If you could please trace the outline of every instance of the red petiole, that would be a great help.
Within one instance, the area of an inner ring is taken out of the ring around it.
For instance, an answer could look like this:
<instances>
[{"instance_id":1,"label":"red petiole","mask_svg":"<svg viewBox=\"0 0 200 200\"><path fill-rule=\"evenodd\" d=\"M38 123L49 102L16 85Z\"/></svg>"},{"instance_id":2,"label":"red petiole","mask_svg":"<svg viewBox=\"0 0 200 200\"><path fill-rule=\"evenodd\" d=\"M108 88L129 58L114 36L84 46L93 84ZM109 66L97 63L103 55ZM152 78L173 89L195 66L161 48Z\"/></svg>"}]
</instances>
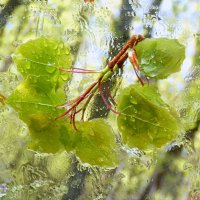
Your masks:
<instances>
[{"instance_id":1,"label":"red petiole","mask_svg":"<svg viewBox=\"0 0 200 200\"><path fill-rule=\"evenodd\" d=\"M87 106L96 92L99 91L101 97L107 108L111 111L116 114L120 114L120 113L113 109L111 105L107 100L103 92L102 87L101 87L104 82L105 84L105 89L109 97L113 104L116 104L114 100L106 83L107 79L112 76L113 72L122 67L124 63L128 57L130 61L133 66L134 69L138 79L142 85L144 84L138 73L139 72L139 64L135 50L132 48L139 42L143 40L144 38L140 35L136 36L132 36L129 40L119 52L108 64L102 71L91 70L78 68L74 68L69 70L67 69L60 68L60 70L65 72L82 73L100 73L98 79L87 88L80 96L73 100L61 106L57 107L62 108L70 106L70 108L68 109L62 114L56 117L55 120L69 115L70 121L76 131L77 129L75 122L76 120L75 121L76 114L82 112L81 120L84 121L84 116ZM77 108L83 100L86 100L82 107L77 111L76 112ZM133 49L132 52L128 52L128 49Z\"/></svg>"},{"instance_id":2,"label":"red petiole","mask_svg":"<svg viewBox=\"0 0 200 200\"><path fill-rule=\"evenodd\" d=\"M121 114L113 109L112 108L111 106L105 97L101 87L101 78L98 83L98 87L101 97L105 104L107 108L108 109L112 111L112 112L116 114Z\"/></svg>"},{"instance_id":3,"label":"red petiole","mask_svg":"<svg viewBox=\"0 0 200 200\"><path fill-rule=\"evenodd\" d=\"M106 85L106 81L105 83L104 86L105 84L105 89L113 104L116 105L116 103L113 97L112 96L107 84Z\"/></svg>"},{"instance_id":4,"label":"red petiole","mask_svg":"<svg viewBox=\"0 0 200 200\"><path fill-rule=\"evenodd\" d=\"M90 70L78 68L68 69L60 68L60 71L68 72L77 73L83 73L81 74L86 73L86 74L93 73L101 73L98 71L94 70Z\"/></svg>"}]
</instances>

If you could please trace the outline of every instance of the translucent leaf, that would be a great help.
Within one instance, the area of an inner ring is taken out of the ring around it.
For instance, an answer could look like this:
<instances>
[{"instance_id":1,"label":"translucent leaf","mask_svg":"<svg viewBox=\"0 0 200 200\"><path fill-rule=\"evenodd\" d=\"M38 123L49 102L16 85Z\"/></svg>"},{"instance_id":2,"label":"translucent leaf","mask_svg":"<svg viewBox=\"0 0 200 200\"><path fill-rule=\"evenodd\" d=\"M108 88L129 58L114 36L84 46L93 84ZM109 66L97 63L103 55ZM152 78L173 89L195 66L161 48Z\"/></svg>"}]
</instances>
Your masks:
<instances>
[{"instance_id":1,"label":"translucent leaf","mask_svg":"<svg viewBox=\"0 0 200 200\"><path fill-rule=\"evenodd\" d=\"M48 96L43 89L35 85L33 85L27 80L20 84L12 95L9 97L8 102L18 113L20 118L28 125L31 136L31 141L28 147L37 151L50 153L54 153L60 150L74 151L83 163L88 163L92 165L97 165L107 167L112 167L117 165L116 145L113 132L110 126L102 119L81 123L82 122L77 123L78 131L75 131L68 121L57 120L53 120L53 118L59 115L64 110L59 110L55 108L55 104L56 106L62 98L54 94Z\"/></svg>"},{"instance_id":2,"label":"translucent leaf","mask_svg":"<svg viewBox=\"0 0 200 200\"><path fill-rule=\"evenodd\" d=\"M146 85L143 87L137 84L129 86L122 91L119 98L118 105L118 110L123 113L118 116L118 127L121 132L123 137L123 141L131 147L137 147L141 149L145 149L151 147L160 147L164 144L175 138L179 130L179 124L177 120L175 112L171 110L167 104L162 100L159 94L154 87L148 86Z\"/></svg>"},{"instance_id":3,"label":"translucent leaf","mask_svg":"<svg viewBox=\"0 0 200 200\"><path fill-rule=\"evenodd\" d=\"M35 40L31 40L21 45L16 51L14 55L14 61L17 65L18 70L20 71L25 79L29 78L32 82L42 86L46 90L52 90L52 88L57 88L59 84L65 83L68 78L69 74L61 72L58 68L71 68L72 60L69 46L65 44L65 45L61 42L56 41L56 40L44 37Z\"/></svg>"},{"instance_id":4,"label":"translucent leaf","mask_svg":"<svg viewBox=\"0 0 200 200\"><path fill-rule=\"evenodd\" d=\"M145 75L149 77L159 79L163 79L167 77L171 74L180 71L180 68L182 63L185 58L185 47L179 43L176 39L158 38L156 39L146 39L140 42L135 48L138 58L141 69L141 72Z\"/></svg>"},{"instance_id":5,"label":"translucent leaf","mask_svg":"<svg viewBox=\"0 0 200 200\"><path fill-rule=\"evenodd\" d=\"M95 165L107 167L114 167L118 164L117 153L116 155L117 148L114 137L114 134L110 126L102 119L97 119L89 121L77 123L78 132L73 129L70 129L67 133L63 133L61 139L62 143L64 144L66 149L69 151L74 151L79 158L80 158L82 162L92 164L90 165Z\"/></svg>"},{"instance_id":6,"label":"translucent leaf","mask_svg":"<svg viewBox=\"0 0 200 200\"><path fill-rule=\"evenodd\" d=\"M59 139L61 130L63 125L58 121L52 120L57 116L65 110L56 109L56 106L64 102L64 96L61 92L56 94L53 90L50 94L42 88L37 85L31 83L29 79L20 84L8 99L7 102L17 111L19 116L27 125L30 131L32 137L31 146L33 149L38 150L45 152L55 152L59 150L62 146Z\"/></svg>"},{"instance_id":7,"label":"translucent leaf","mask_svg":"<svg viewBox=\"0 0 200 200\"><path fill-rule=\"evenodd\" d=\"M65 149L68 151L74 151L81 160L82 162L101 166L117 166L116 146L113 132L109 125L102 119L82 123L78 123L78 132L71 127L68 122L60 120L53 120L53 118L65 111L58 109L54 106L61 104L63 100L62 95L60 96L56 93L48 93L38 86L29 82L31 80L26 80L20 84L8 99L8 103L18 112L20 118L28 125L32 139L29 147L34 150L42 152L54 153L61 149Z\"/></svg>"},{"instance_id":8,"label":"translucent leaf","mask_svg":"<svg viewBox=\"0 0 200 200\"><path fill-rule=\"evenodd\" d=\"M18 70L20 71L25 79L7 99L7 103L11 105L18 113L20 118L27 124L32 138L30 147L35 150L39 150L43 152L55 152L62 148L64 148L59 139L62 132L66 132L65 124L63 122L54 120L55 117L64 112L64 109L58 109L55 107L62 104L66 101L65 96L64 85L69 77L68 74L63 74L59 69L60 67L65 68L70 68L72 62L69 47L66 45L53 39L42 37L38 39L29 41L21 45L16 51L14 57L14 61L17 65Z\"/></svg>"},{"instance_id":9,"label":"translucent leaf","mask_svg":"<svg viewBox=\"0 0 200 200\"><path fill-rule=\"evenodd\" d=\"M102 119L92 121L78 124L79 132L75 131L69 124L69 122L64 122L61 120L54 120L55 117L64 112L64 109L58 109L55 107L64 103L65 99L64 84L68 76L64 78L58 68L61 67L65 67L69 68L71 65L71 58L69 53L69 49L52 40L42 37L43 38L28 42L19 47L14 57L14 61L15 61L19 70L25 79L8 98L7 101L18 113L20 118L27 124L31 135L31 142L29 145L30 148L38 151L52 153L65 149L68 151L74 151L79 158L85 163L102 166L117 166L116 146L112 130L109 125L105 123Z\"/></svg>"}]
</instances>

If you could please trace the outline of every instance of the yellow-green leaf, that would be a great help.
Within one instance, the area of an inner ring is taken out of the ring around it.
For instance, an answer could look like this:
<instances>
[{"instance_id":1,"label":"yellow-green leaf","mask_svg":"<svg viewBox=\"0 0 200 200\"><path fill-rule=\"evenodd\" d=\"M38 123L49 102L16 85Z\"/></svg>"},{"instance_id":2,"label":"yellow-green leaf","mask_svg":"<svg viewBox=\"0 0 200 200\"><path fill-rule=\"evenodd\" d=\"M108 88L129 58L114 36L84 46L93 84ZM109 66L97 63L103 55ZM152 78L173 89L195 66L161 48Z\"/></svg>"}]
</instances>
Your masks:
<instances>
[{"instance_id":1,"label":"yellow-green leaf","mask_svg":"<svg viewBox=\"0 0 200 200\"><path fill-rule=\"evenodd\" d=\"M49 91L58 87L59 87L65 83L69 76L69 74L61 72L58 68L71 68L72 60L70 52L70 49L68 45L54 39L49 38L45 37L41 37L35 40L31 40L21 45L16 51L13 57L14 61L16 64L18 69L21 73L25 79L29 78L31 82L36 84L40 86Z\"/></svg>"},{"instance_id":2,"label":"yellow-green leaf","mask_svg":"<svg viewBox=\"0 0 200 200\"><path fill-rule=\"evenodd\" d=\"M175 111L172 111L168 105L162 100L159 94L154 87L146 85L142 87L141 85L136 84L128 87L121 91L118 103L118 109L122 114L118 116L118 127L122 134L124 143L128 144L131 147L137 147L141 149L145 149L153 147L160 147L166 143L170 141L176 137L179 130L179 125Z\"/></svg>"},{"instance_id":3,"label":"yellow-green leaf","mask_svg":"<svg viewBox=\"0 0 200 200\"><path fill-rule=\"evenodd\" d=\"M180 71L180 68L182 63L185 58L185 47L179 43L176 39L158 38L154 38L152 39L146 39L138 43L138 44L135 48L139 62L141 71L143 74L149 77L159 79L163 79L167 77L173 73Z\"/></svg>"},{"instance_id":4,"label":"yellow-green leaf","mask_svg":"<svg viewBox=\"0 0 200 200\"><path fill-rule=\"evenodd\" d=\"M115 142L114 135L112 128L108 125L104 119L96 119L91 121L83 122L78 122L77 125L78 131L73 130L75 129L70 129L67 133L63 133L61 139L62 143L64 144L66 149L69 151L74 151L79 158L80 158L82 162L91 164L92 165L96 165L104 167L115 167L118 165L117 152L117 146Z\"/></svg>"}]
</instances>

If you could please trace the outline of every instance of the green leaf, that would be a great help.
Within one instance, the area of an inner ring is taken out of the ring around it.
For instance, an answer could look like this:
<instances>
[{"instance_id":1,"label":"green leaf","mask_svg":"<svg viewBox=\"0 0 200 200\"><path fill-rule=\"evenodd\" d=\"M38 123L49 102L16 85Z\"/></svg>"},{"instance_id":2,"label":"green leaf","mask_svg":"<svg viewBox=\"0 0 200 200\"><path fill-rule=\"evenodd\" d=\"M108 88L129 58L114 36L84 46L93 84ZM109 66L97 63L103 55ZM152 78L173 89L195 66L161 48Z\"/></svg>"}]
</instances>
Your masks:
<instances>
[{"instance_id":1,"label":"green leaf","mask_svg":"<svg viewBox=\"0 0 200 200\"><path fill-rule=\"evenodd\" d=\"M27 124L31 135L31 141L28 148L38 151L50 153L54 153L60 150L74 151L81 160L82 162L105 167L111 167L116 166L118 162L116 154L116 145L113 132L109 125L102 119L92 121L83 123L78 122L78 132L74 130L68 121L58 120L55 121L54 118L64 112L64 109L57 109L56 106L63 104L65 101L64 85L68 76L63 77L63 75L58 68L63 67L69 68L71 65L71 57L69 53L69 48L58 42L43 37L36 40L30 41L20 46L15 54L14 59L15 63L25 79L7 99L7 103L11 105L18 113L19 117Z\"/></svg>"},{"instance_id":2,"label":"green leaf","mask_svg":"<svg viewBox=\"0 0 200 200\"><path fill-rule=\"evenodd\" d=\"M140 66L141 72L148 77L154 78L157 79L163 79L167 77L171 74L180 71L180 68L182 63L185 58L185 47L179 43L176 39L158 38L154 38L156 39L146 39L138 43L138 44L135 48Z\"/></svg>"},{"instance_id":3,"label":"green leaf","mask_svg":"<svg viewBox=\"0 0 200 200\"><path fill-rule=\"evenodd\" d=\"M68 151L74 151L81 160L82 162L105 167L112 167L117 165L116 146L113 132L109 125L102 119L81 123L82 122L77 123L79 131L76 131L70 126L68 121L63 122L62 120L53 120L53 118L65 111L63 110L59 110L54 107L59 104L62 99L54 93L48 94L41 88L36 85L34 85L27 80L22 83L18 86L13 94L9 97L8 102L18 113L20 118L28 125L32 139L29 148L37 151L50 153L54 153L65 148Z\"/></svg>"},{"instance_id":4,"label":"green leaf","mask_svg":"<svg viewBox=\"0 0 200 200\"><path fill-rule=\"evenodd\" d=\"M25 79L29 78L32 82L41 86L46 90L51 91L49 90L55 89L66 82L69 77L69 74L61 72L58 68L71 68L72 60L69 46L60 42L56 40L45 37L40 38L35 40L31 40L21 45L16 51L13 57L14 61L17 65L18 70L20 71Z\"/></svg>"},{"instance_id":5,"label":"green leaf","mask_svg":"<svg viewBox=\"0 0 200 200\"><path fill-rule=\"evenodd\" d=\"M32 138L32 142L38 146L41 151L46 152L55 152L59 150L60 146L59 135L59 131L60 127L58 127L58 122L52 119L64 112L64 110L56 109L56 106L61 104L64 100L63 98L63 94L56 93L53 91L48 93L41 87L30 82L30 80L26 80L20 84L7 100L7 103L11 105L18 113L20 119L24 121L27 125L30 131Z\"/></svg>"},{"instance_id":6,"label":"green leaf","mask_svg":"<svg viewBox=\"0 0 200 200\"><path fill-rule=\"evenodd\" d=\"M80 158L82 162L91 164L92 165L96 165L104 167L114 167L118 165L118 161L116 151L117 151L117 147L115 142L114 135L113 131L110 126L106 123L104 119L96 119L91 121L83 122L78 122L77 124L78 132L73 129L68 130L68 132L62 134L61 140L65 147L68 151L74 151L79 158Z\"/></svg>"},{"instance_id":7,"label":"green leaf","mask_svg":"<svg viewBox=\"0 0 200 200\"><path fill-rule=\"evenodd\" d=\"M57 121L54 120L55 117L64 112L64 109L59 109L55 107L62 104L66 101L66 98L64 88L66 81L69 77L69 74L64 74L59 69L60 67L65 68L70 68L72 61L69 46L58 41L57 40L43 37L26 42L19 47L14 55L14 61L16 64L18 69L22 74L25 79L7 99L7 103L11 105L17 112L20 119L26 123L29 129L31 136L31 140L30 147L35 150L39 150L43 152L51 152L53 153L64 148L60 141L60 135L62 132L66 132L66 125L61 120Z\"/></svg>"},{"instance_id":8,"label":"green leaf","mask_svg":"<svg viewBox=\"0 0 200 200\"><path fill-rule=\"evenodd\" d=\"M120 94L118 104L118 109L122 114L118 116L118 127L122 134L124 143L128 144L131 147L137 147L141 149L146 149L152 147L160 147L164 144L168 142L176 137L179 130L179 122L178 124L176 113L170 109L170 108L161 98L159 94L154 87L146 85L142 87L141 85L136 84L128 87L123 90Z\"/></svg>"},{"instance_id":9,"label":"green leaf","mask_svg":"<svg viewBox=\"0 0 200 200\"><path fill-rule=\"evenodd\" d=\"M31 141L28 147L37 151L50 153L54 153L60 150L74 151L83 163L87 163L104 167L111 167L116 166L118 162L116 152L117 147L116 146L113 132L110 126L102 119L95 120L87 122L77 122L78 131L75 131L68 121L58 120L53 120L53 118L65 111L63 110L59 110L54 107L62 102L62 98L59 98L59 95L52 93L51 94L47 93L41 88L33 84L28 79L19 85L14 92L8 99L8 103L18 112L20 118L26 123L29 128L31 136Z\"/></svg>"}]
</instances>

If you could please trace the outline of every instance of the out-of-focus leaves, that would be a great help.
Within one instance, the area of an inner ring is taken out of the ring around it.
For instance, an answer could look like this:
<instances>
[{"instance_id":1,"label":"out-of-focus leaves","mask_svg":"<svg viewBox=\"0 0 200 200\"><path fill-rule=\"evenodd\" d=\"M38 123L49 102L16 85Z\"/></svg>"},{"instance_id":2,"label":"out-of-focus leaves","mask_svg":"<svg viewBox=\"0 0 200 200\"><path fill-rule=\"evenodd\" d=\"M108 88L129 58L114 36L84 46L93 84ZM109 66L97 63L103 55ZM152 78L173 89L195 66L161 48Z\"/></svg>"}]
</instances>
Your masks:
<instances>
[{"instance_id":1,"label":"out-of-focus leaves","mask_svg":"<svg viewBox=\"0 0 200 200\"><path fill-rule=\"evenodd\" d=\"M5 104L5 102L6 98L2 95L0 93L0 104L1 102L4 106Z\"/></svg>"},{"instance_id":2,"label":"out-of-focus leaves","mask_svg":"<svg viewBox=\"0 0 200 200\"><path fill-rule=\"evenodd\" d=\"M182 119L184 126L184 127L186 130L191 129L195 127L197 122L200 120L200 99L199 101L200 95L200 78L196 77L194 80L189 83L182 96L181 101L177 106L178 106L181 108L180 113L182 117L181 119Z\"/></svg>"},{"instance_id":3,"label":"out-of-focus leaves","mask_svg":"<svg viewBox=\"0 0 200 200\"><path fill-rule=\"evenodd\" d=\"M177 120L175 112L171 110L169 106L162 100L159 94L154 87L148 86L146 84L143 88L141 85L136 84L128 87L121 91L118 103L118 109L122 114L118 116L118 127L122 134L124 143L128 144L131 147L137 147L141 149L145 149L152 146L156 147L160 147L164 144L175 138L179 130L179 124Z\"/></svg>"},{"instance_id":4,"label":"out-of-focus leaves","mask_svg":"<svg viewBox=\"0 0 200 200\"><path fill-rule=\"evenodd\" d=\"M95 1L93 0L84 0L85 3L89 2L92 3Z\"/></svg>"},{"instance_id":5,"label":"out-of-focus leaves","mask_svg":"<svg viewBox=\"0 0 200 200\"><path fill-rule=\"evenodd\" d=\"M179 43L176 39L158 38L154 39L146 39L140 42L135 48L138 58L141 69L141 72L145 75L149 77L159 79L163 79L167 77L172 73L180 71L180 68L182 63L185 58L185 47Z\"/></svg>"},{"instance_id":6,"label":"out-of-focus leaves","mask_svg":"<svg viewBox=\"0 0 200 200\"><path fill-rule=\"evenodd\" d=\"M0 75L0 95L4 96L5 98L9 96L13 91L19 83L21 81L19 80L17 75L9 71L5 72L1 72Z\"/></svg>"},{"instance_id":7,"label":"out-of-focus leaves","mask_svg":"<svg viewBox=\"0 0 200 200\"><path fill-rule=\"evenodd\" d=\"M113 167L117 166L118 162L117 153L116 155L117 148L114 137L114 134L110 126L102 119L97 119L89 121L77 123L78 132L73 129L68 130L66 133L62 133L61 141L65 146L65 148L69 151L74 151L79 158L80 158L82 162L100 166Z\"/></svg>"},{"instance_id":8,"label":"out-of-focus leaves","mask_svg":"<svg viewBox=\"0 0 200 200\"><path fill-rule=\"evenodd\" d=\"M200 42L200 38L198 33L195 41L196 43L195 54L193 58L193 63L192 70L189 75L185 78L187 84L183 92L179 97L180 99L176 103L177 107L179 107L180 111L181 118L183 122L185 130L187 130L195 128L198 124L200 120L200 47L199 49Z\"/></svg>"}]
</instances>

